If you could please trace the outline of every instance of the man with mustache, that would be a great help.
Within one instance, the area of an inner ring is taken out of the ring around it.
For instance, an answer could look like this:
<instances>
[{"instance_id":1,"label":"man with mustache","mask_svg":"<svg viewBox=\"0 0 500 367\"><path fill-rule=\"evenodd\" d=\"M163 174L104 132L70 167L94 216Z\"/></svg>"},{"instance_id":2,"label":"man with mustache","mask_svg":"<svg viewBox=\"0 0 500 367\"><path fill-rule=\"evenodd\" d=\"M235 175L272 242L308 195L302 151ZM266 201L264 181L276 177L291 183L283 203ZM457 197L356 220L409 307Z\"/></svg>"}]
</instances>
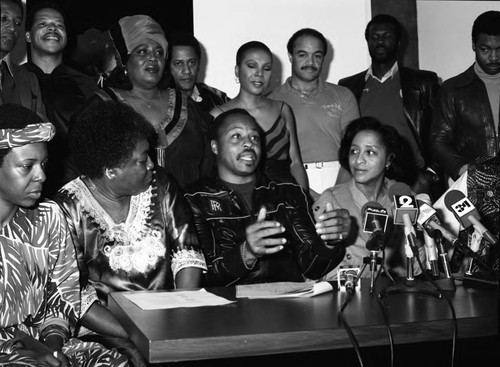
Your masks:
<instances>
[{"instance_id":1,"label":"man with mustache","mask_svg":"<svg viewBox=\"0 0 500 367\"><path fill-rule=\"evenodd\" d=\"M0 32L0 104L12 103L21 105L35 113L45 120L46 116L45 106L43 102L39 85L36 76L20 67L12 60L11 53L14 49L20 34L24 13L23 5L21 0L0 0L1 11Z\"/></svg>"},{"instance_id":2,"label":"man with mustache","mask_svg":"<svg viewBox=\"0 0 500 367\"><path fill-rule=\"evenodd\" d=\"M67 18L61 6L53 2L37 2L28 9L26 24L26 39L29 45L29 60L23 67L37 76L49 120L56 126L56 136L48 145L50 159L48 166L48 178L44 188L44 196L50 197L64 184L77 176L76 170L68 159L67 133L70 119L74 113L80 109L87 97L94 93L97 89L97 83L90 77L70 67L63 62L63 53L67 45L69 32Z\"/></svg>"},{"instance_id":3,"label":"man with mustache","mask_svg":"<svg viewBox=\"0 0 500 367\"><path fill-rule=\"evenodd\" d=\"M302 159L308 178L312 198L317 199L324 190L335 185L340 168L338 160L338 152L342 135L350 121L359 117L358 105L352 92L344 87L325 82L320 76L327 51L327 42L324 36L316 29L304 28L294 33L287 44L288 56L291 63L292 75L284 83L268 96L276 100L283 100L291 106L294 114L297 128L297 135Z\"/></svg>"},{"instance_id":4,"label":"man with mustache","mask_svg":"<svg viewBox=\"0 0 500 367\"><path fill-rule=\"evenodd\" d=\"M195 224L207 263L204 286L222 286L282 281L301 282L307 279L319 279L337 266L345 255L344 239L349 234L351 222L349 212L344 209L335 209L330 205L315 223L307 193L298 184L276 183L258 172L263 146L261 129L253 117L244 109L231 109L217 116L211 125L209 135L211 148L216 160L217 178L206 177L187 187L185 196L193 211Z\"/></svg>"},{"instance_id":5,"label":"man with mustache","mask_svg":"<svg viewBox=\"0 0 500 367\"><path fill-rule=\"evenodd\" d=\"M183 93L192 99L203 112L208 113L215 107L223 104L229 101L227 94L202 82L198 82L198 76L200 71L202 54L200 45L198 41L191 33L179 31L170 34L168 39L169 43L168 62L170 73L172 77L172 87L178 88Z\"/></svg>"},{"instance_id":6,"label":"man with mustache","mask_svg":"<svg viewBox=\"0 0 500 367\"><path fill-rule=\"evenodd\" d=\"M434 158L439 162L446 174L451 180L455 180L464 173L475 159L482 156L497 156L500 142L499 129L500 83L500 11L487 11L478 16L474 22L472 29L472 49L475 54L475 63L462 73L445 81L441 86L434 109L431 133L431 147Z\"/></svg>"},{"instance_id":7,"label":"man with mustache","mask_svg":"<svg viewBox=\"0 0 500 367\"><path fill-rule=\"evenodd\" d=\"M380 14L373 17L365 29L365 37L371 59L371 65L367 70L340 80L338 84L348 87L355 95L358 101L361 116L373 116L383 123L393 126L399 133L407 144L409 158L406 173L399 180L411 185L414 192L419 193L424 192L432 195L436 199L444 191L437 175L437 165L432 163L428 151L428 138L432 115L431 110L431 101L439 87L438 77L435 72L412 69L401 65L398 61L402 47L404 29L396 18L387 14Z\"/></svg>"}]
</instances>

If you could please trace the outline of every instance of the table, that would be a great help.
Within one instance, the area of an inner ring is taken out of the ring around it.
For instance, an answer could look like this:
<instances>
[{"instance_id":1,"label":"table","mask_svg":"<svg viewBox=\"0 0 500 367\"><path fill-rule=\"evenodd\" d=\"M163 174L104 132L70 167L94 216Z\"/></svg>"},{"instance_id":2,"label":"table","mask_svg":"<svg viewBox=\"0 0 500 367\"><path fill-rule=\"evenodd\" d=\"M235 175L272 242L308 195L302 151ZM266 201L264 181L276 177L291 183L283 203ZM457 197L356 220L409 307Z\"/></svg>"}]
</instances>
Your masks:
<instances>
[{"instance_id":1,"label":"table","mask_svg":"<svg viewBox=\"0 0 500 367\"><path fill-rule=\"evenodd\" d=\"M150 363L253 356L269 354L327 350L352 347L352 343L343 326L339 324L337 313L347 295L342 292L332 292L309 298L263 299L239 299L236 303L220 306L143 311L124 296L130 292L110 293L109 306L128 332L130 337ZM421 342L432 340L451 340L454 326L450 306L445 300L419 293L385 295L382 300L389 319L394 339L398 344ZM452 302L456 315L458 327L458 338L483 337L498 334L498 294L496 290L468 288L458 284L456 290L444 292ZM369 294L369 284L363 283L362 289L357 291L345 308L343 313L361 347L387 345L389 340L382 312L376 296ZM207 290L228 298L234 297L234 288L214 288Z\"/></svg>"}]
</instances>

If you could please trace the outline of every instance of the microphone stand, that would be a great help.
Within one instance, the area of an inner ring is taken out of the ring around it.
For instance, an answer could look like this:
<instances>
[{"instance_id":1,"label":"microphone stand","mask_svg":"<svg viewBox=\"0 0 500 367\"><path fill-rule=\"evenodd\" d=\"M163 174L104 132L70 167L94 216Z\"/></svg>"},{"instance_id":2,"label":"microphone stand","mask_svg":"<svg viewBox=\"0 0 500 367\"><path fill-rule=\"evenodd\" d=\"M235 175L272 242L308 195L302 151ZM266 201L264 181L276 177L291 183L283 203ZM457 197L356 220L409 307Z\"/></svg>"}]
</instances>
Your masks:
<instances>
[{"instance_id":1,"label":"microphone stand","mask_svg":"<svg viewBox=\"0 0 500 367\"><path fill-rule=\"evenodd\" d=\"M417 282L413 275L413 264L408 264L415 256L421 266L422 265L419 259L418 249L416 237L411 233L406 236L407 244L411 249L413 253L413 257L411 258L407 256L407 277L403 282L399 282L382 290L377 297L382 298L389 295L401 293L420 293L433 296L440 299L442 296L441 290L444 290L438 285L434 285L435 281L431 281L431 285L424 282ZM422 270L425 276L425 271L423 268ZM454 281L452 286L455 286Z\"/></svg>"},{"instance_id":2,"label":"microphone stand","mask_svg":"<svg viewBox=\"0 0 500 367\"><path fill-rule=\"evenodd\" d=\"M454 280L451 274L450 266L448 261L447 254L444 248L442 241L442 232L436 229L432 231L432 235L434 239L438 249L439 257L441 259L442 269L443 267L444 278L442 278L435 280L438 285L444 290L456 290L456 286Z\"/></svg>"},{"instance_id":3,"label":"microphone stand","mask_svg":"<svg viewBox=\"0 0 500 367\"><path fill-rule=\"evenodd\" d=\"M394 279L393 279L388 270L383 260L379 255L379 250L384 251L385 246L379 244L377 250L370 250L370 256L363 257L363 266L356 279L354 284L357 284L363 273L365 269L369 264L370 268L370 295L373 295L376 280L380 274L380 271L384 271L384 272L393 283L395 283ZM377 265L381 265L379 273L377 271ZM379 240L383 242L383 237ZM375 277L375 272L377 272L377 277Z\"/></svg>"}]
</instances>

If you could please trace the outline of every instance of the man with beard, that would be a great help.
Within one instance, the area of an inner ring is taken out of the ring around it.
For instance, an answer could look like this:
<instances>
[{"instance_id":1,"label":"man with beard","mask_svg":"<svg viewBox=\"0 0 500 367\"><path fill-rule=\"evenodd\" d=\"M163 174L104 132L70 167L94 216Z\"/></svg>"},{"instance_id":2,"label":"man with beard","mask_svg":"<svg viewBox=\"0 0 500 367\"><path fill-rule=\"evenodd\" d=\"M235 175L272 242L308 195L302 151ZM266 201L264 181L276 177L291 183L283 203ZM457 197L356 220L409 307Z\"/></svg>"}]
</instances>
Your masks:
<instances>
[{"instance_id":1,"label":"man with beard","mask_svg":"<svg viewBox=\"0 0 500 367\"><path fill-rule=\"evenodd\" d=\"M66 65L63 61L63 54L68 41L68 22L63 9L54 1L36 3L30 8L26 18L26 39L29 45L29 60L23 67L37 76L49 120L56 126L56 136L48 145L50 159L48 166L48 177L44 187L44 196L50 197L64 184L77 176L76 170L68 159L69 151L67 141L67 135L70 119L82 106L86 99L98 89L96 82L90 77Z\"/></svg>"},{"instance_id":2,"label":"man with beard","mask_svg":"<svg viewBox=\"0 0 500 367\"><path fill-rule=\"evenodd\" d=\"M35 75L21 68L11 60L11 53L15 48L21 29L23 18L23 5L21 0L0 0L1 13L0 56L0 104L9 103L19 104L38 114L41 118L46 119L45 107L43 102L39 85Z\"/></svg>"},{"instance_id":3,"label":"man with beard","mask_svg":"<svg viewBox=\"0 0 500 367\"><path fill-rule=\"evenodd\" d=\"M319 279L337 266L345 255L344 239L350 232L350 217L348 211L327 205L326 210L315 223L307 193L297 184L275 182L257 173L262 153L262 131L254 118L245 109L231 109L219 115L210 126L210 146L216 158L217 178L204 178L187 187L185 196L193 211L195 224L207 263L207 269L204 286L221 286L282 281L301 282L307 279Z\"/></svg>"},{"instance_id":4,"label":"man with beard","mask_svg":"<svg viewBox=\"0 0 500 367\"><path fill-rule=\"evenodd\" d=\"M327 49L327 42L325 38L319 31L305 27L293 34L287 45L288 56L291 63L292 74L285 83L270 94L270 98L284 101L291 106L295 117L299 145L302 159L308 178L312 198L317 199L324 190L335 185L340 168L338 160L338 151L343 133L350 121L359 117L358 105L352 92L347 88L326 82L320 77Z\"/></svg>"},{"instance_id":5,"label":"man with beard","mask_svg":"<svg viewBox=\"0 0 500 367\"><path fill-rule=\"evenodd\" d=\"M468 165L480 156L497 156L500 142L499 137L500 77L500 11L488 11L476 17L472 29L472 49L475 53L475 63L462 73L445 81L442 85L435 105L431 133L431 146L434 157L443 168L447 176L454 180L467 171Z\"/></svg>"},{"instance_id":6,"label":"man with beard","mask_svg":"<svg viewBox=\"0 0 500 367\"><path fill-rule=\"evenodd\" d=\"M394 126L407 144L408 155L411 155L405 175L398 179L410 185L416 193L426 192L435 198L439 197L443 190L439 181L436 165L432 163L428 152L429 134L432 114L431 109L431 101L439 87L438 79L436 73L428 71L411 69L398 64L399 53L402 43L403 29L399 21L392 16L385 14L378 14L366 26L365 35L371 60L371 65L368 70L340 80L338 84L348 87L355 95L358 101L361 116L373 116L383 123Z\"/></svg>"}]
</instances>

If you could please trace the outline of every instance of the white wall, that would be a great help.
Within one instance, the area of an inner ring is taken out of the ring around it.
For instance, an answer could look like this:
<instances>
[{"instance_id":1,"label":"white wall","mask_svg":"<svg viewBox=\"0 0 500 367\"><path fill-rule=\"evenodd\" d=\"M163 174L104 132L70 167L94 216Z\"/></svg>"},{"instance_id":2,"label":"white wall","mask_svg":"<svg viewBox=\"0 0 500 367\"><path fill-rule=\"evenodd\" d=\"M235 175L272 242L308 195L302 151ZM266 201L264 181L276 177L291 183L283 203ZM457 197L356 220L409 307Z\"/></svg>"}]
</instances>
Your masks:
<instances>
[{"instance_id":1,"label":"white wall","mask_svg":"<svg viewBox=\"0 0 500 367\"><path fill-rule=\"evenodd\" d=\"M265 43L274 54L272 88L282 83L291 73L286 48L287 41L294 32L305 27L315 28L322 33L331 44L324 67L325 78L329 81L335 83L342 77L356 73L368 67L369 57L364 36L364 28L371 17L370 0L194 0L194 33L204 48L206 65L205 74L200 76L205 82L226 92L229 96L234 97L239 89L234 80L234 71L236 51L244 43L251 40L258 40Z\"/></svg>"},{"instance_id":2,"label":"white wall","mask_svg":"<svg viewBox=\"0 0 500 367\"><path fill-rule=\"evenodd\" d=\"M419 44L419 67L423 69L435 71L443 81L462 72L474 62L475 58L472 48L471 33L473 23L477 16L486 11L491 10L500 11L500 1L451 1L417 0L417 13Z\"/></svg>"}]
</instances>

